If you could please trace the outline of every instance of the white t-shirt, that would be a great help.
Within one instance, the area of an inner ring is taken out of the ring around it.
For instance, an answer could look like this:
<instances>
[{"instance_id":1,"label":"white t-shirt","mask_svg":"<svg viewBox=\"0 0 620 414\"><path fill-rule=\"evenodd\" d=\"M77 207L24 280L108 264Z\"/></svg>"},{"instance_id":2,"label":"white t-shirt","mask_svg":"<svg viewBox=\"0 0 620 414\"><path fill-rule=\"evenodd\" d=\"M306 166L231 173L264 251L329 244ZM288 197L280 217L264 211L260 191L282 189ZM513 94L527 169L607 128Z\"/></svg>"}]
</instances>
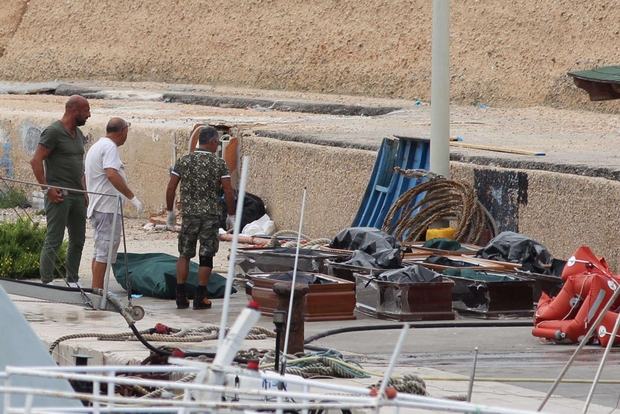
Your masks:
<instances>
[{"instance_id":1,"label":"white t-shirt","mask_svg":"<svg viewBox=\"0 0 620 414\"><path fill-rule=\"evenodd\" d=\"M85 161L85 173L87 190L94 192L113 195L121 195L121 202L124 203L126 199L113 185L107 177L105 169L110 168L116 169L126 183L126 178L123 164L119 156L117 145L110 139L106 137L102 137L88 150ZM95 194L89 194L89 205L87 211L87 217L91 218L93 211L105 213L113 213L117 211L116 197L112 197Z\"/></svg>"}]
</instances>

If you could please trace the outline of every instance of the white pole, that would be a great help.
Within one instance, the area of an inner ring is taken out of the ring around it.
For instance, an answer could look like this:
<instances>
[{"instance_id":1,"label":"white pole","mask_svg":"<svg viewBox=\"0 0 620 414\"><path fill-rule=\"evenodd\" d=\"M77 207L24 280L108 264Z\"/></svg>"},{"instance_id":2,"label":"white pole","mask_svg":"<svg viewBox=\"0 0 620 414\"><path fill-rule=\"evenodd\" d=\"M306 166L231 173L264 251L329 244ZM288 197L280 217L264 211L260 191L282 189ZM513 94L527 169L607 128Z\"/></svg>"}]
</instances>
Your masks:
<instances>
[{"instance_id":1,"label":"white pole","mask_svg":"<svg viewBox=\"0 0 620 414\"><path fill-rule=\"evenodd\" d=\"M104 277L104 284L102 294L102 298L99 309L101 310L105 310L107 305L107 296L109 289L109 280L111 268L111 261L113 253L113 249L112 248L115 235L115 228L120 209L122 215L121 198L117 193L116 197L116 204L115 213L113 217L111 232L110 237L110 246L108 254L107 263L105 272ZM128 286L127 280L131 277L127 271L125 276L126 280L126 286ZM125 260L127 260L126 253L125 251ZM131 292L128 292L130 298L131 296ZM130 284L129 285L129 289L131 289Z\"/></svg>"},{"instance_id":2,"label":"white pole","mask_svg":"<svg viewBox=\"0 0 620 414\"><path fill-rule=\"evenodd\" d=\"M433 0L432 60L431 99L430 159L430 171L450 179L450 167L449 163L450 153L449 137L450 131L450 67L450 50L449 46L450 26L450 0Z\"/></svg>"},{"instance_id":3,"label":"white pole","mask_svg":"<svg viewBox=\"0 0 620 414\"><path fill-rule=\"evenodd\" d=\"M236 216L230 254L229 263L228 275L226 279L226 286L222 312L220 329L218 341L218 349L220 349L224 340L230 301L231 289L235 274L235 264L237 252L238 239L240 231L240 227L242 216L246 185L249 166L249 156L243 158L241 179L239 189L236 208Z\"/></svg>"},{"instance_id":4,"label":"white pole","mask_svg":"<svg viewBox=\"0 0 620 414\"><path fill-rule=\"evenodd\" d=\"M297 243L293 272L291 283L291 294L290 294L288 310L286 327L282 363L282 372L283 374L286 366L286 357L288 350L288 345L292 315L292 311L294 300L294 295L296 280L300 247L301 243L301 238L305 208L307 190L304 186L303 193L302 202Z\"/></svg>"}]
</instances>

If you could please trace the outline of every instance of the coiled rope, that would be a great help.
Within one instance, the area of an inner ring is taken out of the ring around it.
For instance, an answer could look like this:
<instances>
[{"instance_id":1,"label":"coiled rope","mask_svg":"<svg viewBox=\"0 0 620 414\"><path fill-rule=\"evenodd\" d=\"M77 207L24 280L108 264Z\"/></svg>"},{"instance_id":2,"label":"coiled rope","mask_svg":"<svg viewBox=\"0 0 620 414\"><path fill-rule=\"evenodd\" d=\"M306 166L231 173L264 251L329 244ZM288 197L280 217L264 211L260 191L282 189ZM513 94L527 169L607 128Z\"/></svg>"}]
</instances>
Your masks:
<instances>
[{"instance_id":1,"label":"coiled rope","mask_svg":"<svg viewBox=\"0 0 620 414\"><path fill-rule=\"evenodd\" d=\"M349 360L345 360L340 353L330 350L312 354L308 354L300 358L288 355L285 371L286 373L298 375L304 378L325 377L352 378L368 378L369 376L356 361ZM260 359L259 363L260 369L273 368L275 359L275 352L269 351Z\"/></svg>"},{"instance_id":2,"label":"coiled rope","mask_svg":"<svg viewBox=\"0 0 620 414\"><path fill-rule=\"evenodd\" d=\"M388 381L388 386L395 389L400 392L418 395L425 396L429 395L426 389L425 383L423 379L417 375L413 374L406 374L400 379L390 378ZM384 380L380 380L379 382L370 386L369 388L380 388L383 381Z\"/></svg>"},{"instance_id":3,"label":"coiled rope","mask_svg":"<svg viewBox=\"0 0 620 414\"><path fill-rule=\"evenodd\" d=\"M219 339L219 326L204 326L204 327L185 329L169 328L169 334L155 334L153 329L149 329L138 332L144 339L149 341L170 342L199 342ZM97 338L98 340L119 341L134 341L138 339L133 332L124 332L126 333L111 334L93 333L73 334L62 336L52 343L49 349L50 355L60 342L72 339L85 338ZM277 337L274 331L261 327L253 327L249 332L245 339L252 340L261 340Z\"/></svg>"},{"instance_id":4,"label":"coiled rope","mask_svg":"<svg viewBox=\"0 0 620 414\"><path fill-rule=\"evenodd\" d=\"M486 227L490 229L494 237L497 233L497 226L491 215L478 200L474 190L467 182L447 179L440 175L424 170L404 170L395 166L395 171L408 178L424 178L429 180L419 184L404 192L389 209L382 226L382 230L392 235L403 242L410 242L420 240L423 233L435 222L442 219L456 219L457 225L453 239L463 243L477 243ZM421 200L414 204L417 197L425 192L425 196Z\"/></svg>"},{"instance_id":5,"label":"coiled rope","mask_svg":"<svg viewBox=\"0 0 620 414\"><path fill-rule=\"evenodd\" d=\"M401 378L390 378L388 381L388 386L400 392L417 395L426 396L431 396L426 389L425 381L417 375L413 374L406 374ZM467 401L467 395L462 394L458 395L441 397L445 399L460 401ZM368 388L380 388L383 380L380 380L377 384L372 385Z\"/></svg>"}]
</instances>

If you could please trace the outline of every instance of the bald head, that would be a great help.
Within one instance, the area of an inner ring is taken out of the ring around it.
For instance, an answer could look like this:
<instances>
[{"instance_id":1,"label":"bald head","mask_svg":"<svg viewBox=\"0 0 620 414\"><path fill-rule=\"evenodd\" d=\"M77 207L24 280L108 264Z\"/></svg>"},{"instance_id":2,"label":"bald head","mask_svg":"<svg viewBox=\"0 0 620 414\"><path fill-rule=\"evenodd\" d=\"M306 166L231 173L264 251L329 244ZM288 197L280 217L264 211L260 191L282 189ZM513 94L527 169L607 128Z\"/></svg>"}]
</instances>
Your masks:
<instances>
[{"instance_id":1,"label":"bald head","mask_svg":"<svg viewBox=\"0 0 620 414\"><path fill-rule=\"evenodd\" d=\"M66 102L65 107L65 111L70 112L71 110L78 109L82 106L84 105L88 105L88 101L83 97L79 95L72 95Z\"/></svg>"},{"instance_id":2,"label":"bald head","mask_svg":"<svg viewBox=\"0 0 620 414\"><path fill-rule=\"evenodd\" d=\"M128 131L130 124L123 119L118 117L115 117L110 119L106 127L106 137L110 138L113 141L119 146L123 145L127 139Z\"/></svg>"},{"instance_id":3,"label":"bald head","mask_svg":"<svg viewBox=\"0 0 620 414\"><path fill-rule=\"evenodd\" d=\"M72 95L67 101L65 105L65 112L64 117L69 120L77 126L83 126L88 118L90 117L90 107L88 101L83 97L79 95Z\"/></svg>"},{"instance_id":4,"label":"bald head","mask_svg":"<svg viewBox=\"0 0 620 414\"><path fill-rule=\"evenodd\" d=\"M130 125L124 119L117 117L115 117L110 119L106 127L106 132L107 134L114 133L118 133Z\"/></svg>"}]
</instances>

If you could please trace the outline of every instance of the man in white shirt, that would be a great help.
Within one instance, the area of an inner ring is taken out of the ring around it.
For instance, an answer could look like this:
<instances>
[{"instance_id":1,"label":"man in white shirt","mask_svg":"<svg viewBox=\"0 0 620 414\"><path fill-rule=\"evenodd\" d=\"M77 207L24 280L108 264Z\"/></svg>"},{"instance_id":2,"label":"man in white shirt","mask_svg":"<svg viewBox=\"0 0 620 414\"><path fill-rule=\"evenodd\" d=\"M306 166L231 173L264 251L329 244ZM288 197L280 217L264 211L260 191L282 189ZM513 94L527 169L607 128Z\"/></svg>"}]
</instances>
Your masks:
<instances>
[{"instance_id":1,"label":"man in white shirt","mask_svg":"<svg viewBox=\"0 0 620 414\"><path fill-rule=\"evenodd\" d=\"M126 142L130 124L121 118L111 118L107 125L105 137L101 137L88 151L85 161L85 173L87 186L89 193L89 203L87 211L87 216L90 220L94 230L95 247L92 262L92 288L98 288L103 289L109 251L112 247L112 263L116 262L117 252L120 241L122 218L120 214L120 208L117 204L117 195L121 195L121 204L127 199L136 207L138 216L142 215L142 204L127 185L124 166L119 156L118 148ZM110 247L114 216L118 212L114 231L113 245Z\"/></svg>"}]
</instances>

